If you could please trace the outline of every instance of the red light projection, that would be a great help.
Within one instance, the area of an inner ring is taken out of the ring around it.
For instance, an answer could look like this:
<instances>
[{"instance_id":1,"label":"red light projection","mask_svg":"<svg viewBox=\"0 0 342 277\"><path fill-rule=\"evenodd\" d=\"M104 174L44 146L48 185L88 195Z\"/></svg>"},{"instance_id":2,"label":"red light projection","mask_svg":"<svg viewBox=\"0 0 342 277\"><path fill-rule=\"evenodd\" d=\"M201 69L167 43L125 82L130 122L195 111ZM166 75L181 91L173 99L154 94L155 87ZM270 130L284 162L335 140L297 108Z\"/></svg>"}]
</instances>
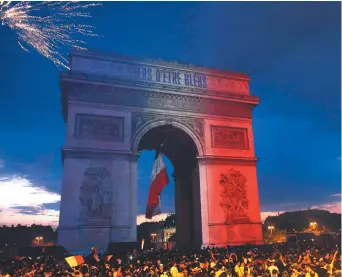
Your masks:
<instances>
[{"instance_id":1,"label":"red light projection","mask_svg":"<svg viewBox=\"0 0 342 277\"><path fill-rule=\"evenodd\" d=\"M213 90L222 97L221 102L226 104L227 111L224 117L218 118L206 118L204 128L205 168L207 179L207 204L208 208L207 223L208 227L207 244L216 246L249 244L263 244L262 227L260 212L256 166L257 159L254 150L254 140L252 126L252 110L259 103L259 98L250 95L249 84L250 78L244 74L225 72L218 76L217 70L207 72L207 86L209 91Z\"/></svg>"},{"instance_id":2,"label":"red light projection","mask_svg":"<svg viewBox=\"0 0 342 277\"><path fill-rule=\"evenodd\" d=\"M229 223L230 221L239 220L248 220L248 214L247 212L249 203L246 192L246 186L245 184L247 180L240 172L233 169L231 169L226 173L222 173L220 183L223 188L221 194L221 199L220 206L223 208L225 216L225 222Z\"/></svg>"}]
</instances>

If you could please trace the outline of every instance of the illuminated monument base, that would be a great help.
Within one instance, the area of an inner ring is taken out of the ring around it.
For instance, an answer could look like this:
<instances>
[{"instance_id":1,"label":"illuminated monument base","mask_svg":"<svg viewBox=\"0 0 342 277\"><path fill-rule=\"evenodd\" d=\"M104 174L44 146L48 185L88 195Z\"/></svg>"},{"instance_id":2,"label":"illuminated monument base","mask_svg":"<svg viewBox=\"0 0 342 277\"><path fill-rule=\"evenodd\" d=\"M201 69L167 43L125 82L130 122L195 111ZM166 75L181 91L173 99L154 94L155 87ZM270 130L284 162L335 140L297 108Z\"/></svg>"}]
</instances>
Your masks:
<instances>
[{"instance_id":1,"label":"illuminated monument base","mask_svg":"<svg viewBox=\"0 0 342 277\"><path fill-rule=\"evenodd\" d=\"M71 56L71 71L61 74L61 87L64 119L67 123L66 140L62 151L63 167L63 179L58 239L58 243L71 251L84 251L95 245L100 249L106 249L109 242L136 242L137 190L137 162L140 150L155 150L163 140L168 139L162 151L174 165L177 235L177 246L181 248L213 245L218 246L263 243L260 213L252 123L252 110L258 103L258 98L250 95L248 84L249 78L245 75L158 61L132 59L121 56L82 52L73 52Z\"/></svg>"}]
</instances>

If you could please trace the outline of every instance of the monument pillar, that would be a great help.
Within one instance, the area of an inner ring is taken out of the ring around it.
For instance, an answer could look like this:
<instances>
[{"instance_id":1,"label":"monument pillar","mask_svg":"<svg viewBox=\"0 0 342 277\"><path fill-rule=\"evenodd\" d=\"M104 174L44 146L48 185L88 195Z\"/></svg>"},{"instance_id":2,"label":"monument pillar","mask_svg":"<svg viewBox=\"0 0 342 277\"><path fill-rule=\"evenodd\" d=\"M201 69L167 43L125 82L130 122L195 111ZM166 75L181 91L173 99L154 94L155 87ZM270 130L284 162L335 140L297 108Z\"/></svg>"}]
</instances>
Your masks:
<instances>
[{"instance_id":1,"label":"monument pillar","mask_svg":"<svg viewBox=\"0 0 342 277\"><path fill-rule=\"evenodd\" d=\"M206 247L210 245L209 231L209 227L208 222L209 224L208 205L208 184L207 182L208 178L207 176L208 174L205 162L202 159L198 158L199 171L200 191L200 208L201 216L202 246Z\"/></svg>"},{"instance_id":2,"label":"monument pillar","mask_svg":"<svg viewBox=\"0 0 342 277\"><path fill-rule=\"evenodd\" d=\"M239 245L248 243L253 244L262 244L263 242L258 193L256 174L255 161L250 160L242 162L233 158L211 157L206 157L206 166L208 181L208 218L209 240L209 245L221 246L232 245Z\"/></svg>"},{"instance_id":3,"label":"monument pillar","mask_svg":"<svg viewBox=\"0 0 342 277\"><path fill-rule=\"evenodd\" d=\"M200 183L199 168L198 163L197 165L192 171L192 201L192 226L193 246L199 249L202 245L202 225L201 216L202 218L201 209L201 200L200 196L201 190Z\"/></svg>"},{"instance_id":4,"label":"monument pillar","mask_svg":"<svg viewBox=\"0 0 342 277\"><path fill-rule=\"evenodd\" d=\"M192 198L191 192L192 192L190 176L182 175L176 172L174 176L175 180L175 203L176 225L177 247L181 249L185 249L191 247L192 237L192 225L191 203L192 205L191 196Z\"/></svg>"},{"instance_id":5,"label":"monument pillar","mask_svg":"<svg viewBox=\"0 0 342 277\"><path fill-rule=\"evenodd\" d=\"M131 153L124 153L89 151L70 150L64 149L63 153L64 159L64 167L63 182L58 239L58 244L64 246L70 251L88 251L92 246L96 246L101 250L106 250L109 242L129 242L136 241L136 164L137 156Z\"/></svg>"},{"instance_id":6,"label":"monument pillar","mask_svg":"<svg viewBox=\"0 0 342 277\"><path fill-rule=\"evenodd\" d=\"M130 236L129 240L134 243L137 239L137 209L137 190L138 192L137 183L137 164L140 154L135 154L137 155L132 156L130 160L130 164L131 170L130 169L131 176L130 174L131 185L130 206Z\"/></svg>"}]
</instances>

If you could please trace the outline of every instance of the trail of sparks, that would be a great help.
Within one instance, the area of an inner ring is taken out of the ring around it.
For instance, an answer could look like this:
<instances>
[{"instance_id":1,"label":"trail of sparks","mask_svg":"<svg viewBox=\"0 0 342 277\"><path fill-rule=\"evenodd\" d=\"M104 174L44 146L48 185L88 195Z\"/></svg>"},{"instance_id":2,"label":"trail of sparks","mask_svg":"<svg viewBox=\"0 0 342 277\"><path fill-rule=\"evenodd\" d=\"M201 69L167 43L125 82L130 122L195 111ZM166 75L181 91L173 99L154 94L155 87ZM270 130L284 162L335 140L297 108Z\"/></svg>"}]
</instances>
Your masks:
<instances>
[{"instance_id":1,"label":"trail of sparks","mask_svg":"<svg viewBox=\"0 0 342 277\"><path fill-rule=\"evenodd\" d=\"M93 31L93 26L73 23L73 19L78 18L84 18L91 17L90 13L86 11L87 8L102 5L99 3L89 3L85 2L81 3L73 1L67 2L17 2L13 4L9 1L0 1L0 17L2 25L8 26L16 34L18 44L23 50L28 51L26 45L30 46L40 53L40 54L49 59L59 68L64 68L68 69L68 62L63 53L63 48L74 48L86 50L85 42L73 37L78 35L85 36L98 36ZM38 12L41 13L46 12L46 16L34 15Z\"/></svg>"}]
</instances>

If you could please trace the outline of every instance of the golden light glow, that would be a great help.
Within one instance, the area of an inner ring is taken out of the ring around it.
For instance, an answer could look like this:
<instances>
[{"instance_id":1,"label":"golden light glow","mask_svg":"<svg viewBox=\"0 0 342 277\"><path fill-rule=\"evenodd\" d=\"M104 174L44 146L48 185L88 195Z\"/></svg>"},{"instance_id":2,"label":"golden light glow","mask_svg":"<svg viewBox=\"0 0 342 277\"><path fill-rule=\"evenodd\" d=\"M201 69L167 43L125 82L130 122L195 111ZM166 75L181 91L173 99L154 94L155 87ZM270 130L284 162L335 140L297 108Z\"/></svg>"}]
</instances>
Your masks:
<instances>
[{"instance_id":1,"label":"golden light glow","mask_svg":"<svg viewBox=\"0 0 342 277\"><path fill-rule=\"evenodd\" d=\"M38 244L42 242L43 241L43 237L39 236L41 237L36 237L35 240L36 240Z\"/></svg>"},{"instance_id":2,"label":"golden light glow","mask_svg":"<svg viewBox=\"0 0 342 277\"><path fill-rule=\"evenodd\" d=\"M271 237L273 234L273 230L276 228L272 225L271 225L269 226L268 227L268 231L269 229L271 233Z\"/></svg>"}]
</instances>

